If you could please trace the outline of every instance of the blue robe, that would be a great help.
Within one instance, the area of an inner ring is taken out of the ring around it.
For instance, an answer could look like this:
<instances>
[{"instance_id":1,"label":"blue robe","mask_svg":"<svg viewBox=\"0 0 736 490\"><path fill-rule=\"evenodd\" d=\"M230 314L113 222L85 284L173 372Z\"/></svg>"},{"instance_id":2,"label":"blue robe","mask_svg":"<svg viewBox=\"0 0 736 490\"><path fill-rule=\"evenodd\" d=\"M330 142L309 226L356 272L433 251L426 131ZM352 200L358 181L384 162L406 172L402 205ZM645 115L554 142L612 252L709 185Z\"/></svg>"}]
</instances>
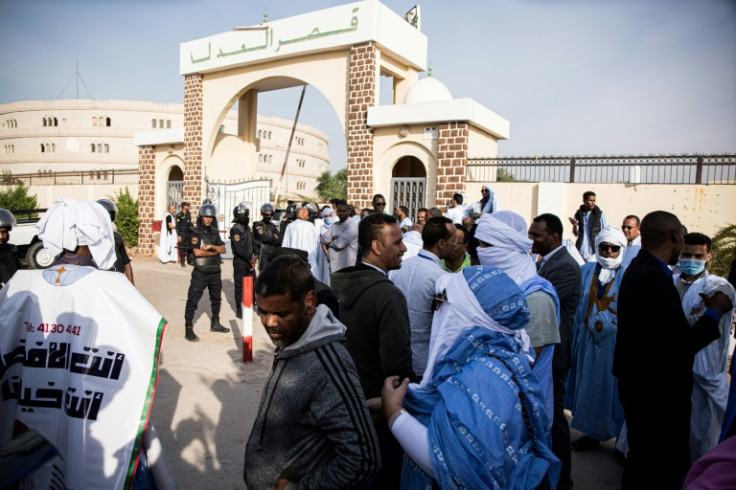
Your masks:
<instances>
[{"instance_id":1,"label":"blue robe","mask_svg":"<svg viewBox=\"0 0 736 490\"><path fill-rule=\"evenodd\" d=\"M434 378L426 389L407 392L403 405L422 423L427 426L434 475L441 488L493 488L524 489L535 488L547 476L552 487L556 486L561 465L546 443L547 416L539 383L525 356L518 352L518 344L505 335L480 327L475 327L460 337L446 355L436 364ZM402 489L431 488L432 479L406 456L402 476ZM529 420L533 442L523 416L519 385Z\"/></svg>"},{"instance_id":2,"label":"blue robe","mask_svg":"<svg viewBox=\"0 0 736 490\"><path fill-rule=\"evenodd\" d=\"M612 281L601 287L597 280L601 266L597 263L589 263L582 267L582 291L575 317L572 345L572 364L566 387L565 406L571 410L573 417L571 426L597 440L604 441L619 435L624 419L624 411L619 401L617 380L612 373L613 358L616 341L617 330L618 292L624 269L620 269ZM594 279L599 291L599 300L591 299ZM604 294L600 296L601 288Z\"/></svg>"}]
</instances>

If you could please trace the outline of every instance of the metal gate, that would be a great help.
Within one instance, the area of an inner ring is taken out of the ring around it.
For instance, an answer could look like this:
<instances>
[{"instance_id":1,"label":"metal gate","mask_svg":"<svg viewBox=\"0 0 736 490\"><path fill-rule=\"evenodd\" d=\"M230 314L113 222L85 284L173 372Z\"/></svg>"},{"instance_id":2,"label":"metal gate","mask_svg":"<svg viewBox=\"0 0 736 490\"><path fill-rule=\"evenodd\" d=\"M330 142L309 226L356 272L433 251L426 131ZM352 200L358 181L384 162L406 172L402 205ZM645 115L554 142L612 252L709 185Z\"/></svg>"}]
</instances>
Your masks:
<instances>
[{"instance_id":1,"label":"metal gate","mask_svg":"<svg viewBox=\"0 0 736 490\"><path fill-rule=\"evenodd\" d=\"M212 182L207 182L207 198L211 200L217 210L217 220L220 233L223 240L226 244L227 251L223 257L228 258L232 257L230 249L229 230L231 226L233 208L240 202L245 202L250 209L251 223L260 219L260 207L264 204L270 202L270 180L256 180L252 181L231 184Z\"/></svg>"},{"instance_id":2,"label":"metal gate","mask_svg":"<svg viewBox=\"0 0 736 490\"><path fill-rule=\"evenodd\" d=\"M416 217L418 209L425 207L425 196L426 178L423 177L419 178L391 178L391 211L395 210L402 205L409 207L409 216L413 222L416 222Z\"/></svg>"},{"instance_id":3,"label":"metal gate","mask_svg":"<svg viewBox=\"0 0 736 490\"><path fill-rule=\"evenodd\" d=\"M179 211L180 208L180 204L183 200L183 181L168 181L167 186L167 210L169 205L173 204Z\"/></svg>"}]
</instances>

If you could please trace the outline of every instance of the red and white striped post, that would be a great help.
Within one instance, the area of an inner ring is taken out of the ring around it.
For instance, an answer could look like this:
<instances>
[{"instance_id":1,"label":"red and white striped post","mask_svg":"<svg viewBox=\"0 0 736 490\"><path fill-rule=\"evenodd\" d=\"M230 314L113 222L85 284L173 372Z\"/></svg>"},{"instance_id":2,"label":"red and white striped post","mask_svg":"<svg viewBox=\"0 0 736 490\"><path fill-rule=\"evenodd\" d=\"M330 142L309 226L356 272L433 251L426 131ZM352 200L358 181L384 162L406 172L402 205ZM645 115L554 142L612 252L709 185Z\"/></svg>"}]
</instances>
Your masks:
<instances>
[{"instance_id":1,"label":"red and white striped post","mask_svg":"<svg viewBox=\"0 0 736 490\"><path fill-rule=\"evenodd\" d=\"M253 276L244 276L242 279L243 283L242 292L243 295L242 300L243 309L242 320L242 362L252 362L253 358L253 282Z\"/></svg>"}]
</instances>

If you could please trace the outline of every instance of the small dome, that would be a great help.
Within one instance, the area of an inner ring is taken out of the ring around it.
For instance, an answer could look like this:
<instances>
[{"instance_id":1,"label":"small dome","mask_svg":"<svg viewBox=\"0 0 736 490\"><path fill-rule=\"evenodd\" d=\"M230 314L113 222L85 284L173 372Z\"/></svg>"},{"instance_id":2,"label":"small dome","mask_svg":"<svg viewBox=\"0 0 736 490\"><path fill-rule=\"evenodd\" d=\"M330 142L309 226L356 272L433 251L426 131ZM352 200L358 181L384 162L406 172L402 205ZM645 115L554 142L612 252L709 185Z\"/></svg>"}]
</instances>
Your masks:
<instances>
[{"instance_id":1,"label":"small dome","mask_svg":"<svg viewBox=\"0 0 736 490\"><path fill-rule=\"evenodd\" d=\"M404 103L409 104L413 103L432 102L450 100L453 98L448 88L440 81L433 77L426 77L413 85L409 90L405 99Z\"/></svg>"}]
</instances>

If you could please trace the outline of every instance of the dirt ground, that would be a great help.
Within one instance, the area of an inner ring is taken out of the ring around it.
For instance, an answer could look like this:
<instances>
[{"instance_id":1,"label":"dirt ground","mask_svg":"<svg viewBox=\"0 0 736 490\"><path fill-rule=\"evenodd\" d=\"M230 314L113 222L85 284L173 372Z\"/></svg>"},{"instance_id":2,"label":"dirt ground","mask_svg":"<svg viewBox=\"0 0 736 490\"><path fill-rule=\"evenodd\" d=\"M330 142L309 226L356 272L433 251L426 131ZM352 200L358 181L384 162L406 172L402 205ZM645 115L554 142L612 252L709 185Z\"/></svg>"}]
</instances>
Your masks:
<instances>
[{"instance_id":1,"label":"dirt ground","mask_svg":"<svg viewBox=\"0 0 736 490\"><path fill-rule=\"evenodd\" d=\"M209 331L210 303L206 292L195 315L195 331L200 338L200 342L192 343L184 339L184 310L192 267L183 268L176 264L162 264L155 259L136 257L133 262L136 286L168 321L162 345L159 380L151 417L178 485L182 489L244 489L242 474L245 443L250 432L260 400L261 390L273 361L273 347L258 319L254 317L253 363L243 364L242 359L242 323L236 319L231 260L223 263L223 299L220 321L232 331L226 334L216 334ZM576 488L601 490L620 488L622 467L615 460L612 440L582 453L573 453L573 478ZM573 433L573 440L581 434Z\"/></svg>"}]
</instances>

